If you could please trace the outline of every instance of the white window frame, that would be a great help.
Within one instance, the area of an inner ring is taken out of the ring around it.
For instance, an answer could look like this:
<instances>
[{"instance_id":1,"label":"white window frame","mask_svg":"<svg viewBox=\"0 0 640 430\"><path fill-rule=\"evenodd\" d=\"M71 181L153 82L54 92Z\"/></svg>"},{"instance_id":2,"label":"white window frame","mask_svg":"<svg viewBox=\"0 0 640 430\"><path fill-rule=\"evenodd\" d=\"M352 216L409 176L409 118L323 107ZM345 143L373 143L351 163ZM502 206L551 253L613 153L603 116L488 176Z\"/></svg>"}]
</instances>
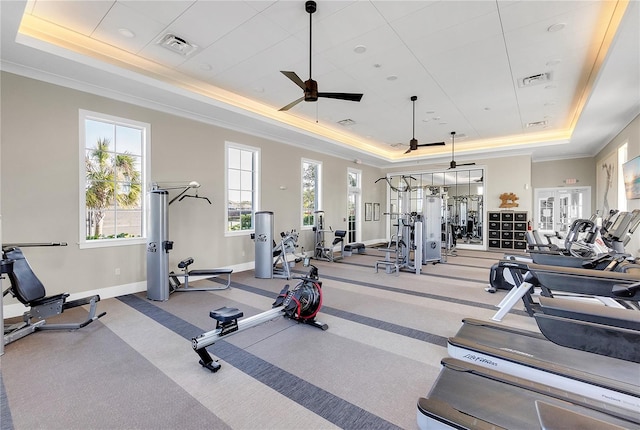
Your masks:
<instances>
[{"instance_id":1,"label":"white window frame","mask_svg":"<svg viewBox=\"0 0 640 430\"><path fill-rule=\"evenodd\" d=\"M255 213L260 211L260 205L261 197L259 185L261 152L260 148L250 146L228 141L225 144L225 204L223 205L224 215L224 233L226 237L246 235L255 231ZM252 229L232 231L228 230L229 220L228 213L229 191L229 167L228 163L229 157L229 148L253 152L254 157L253 184L253 195L254 197L252 213Z\"/></svg>"},{"instance_id":2,"label":"white window frame","mask_svg":"<svg viewBox=\"0 0 640 430\"><path fill-rule=\"evenodd\" d=\"M150 155L151 125L143 122L101 113L80 109L79 114L79 187L79 248L84 249L145 244L147 233L147 216L148 200L147 195L149 179L151 175ZM142 171L141 183L142 187L141 194L141 221L142 225L140 237L132 238L94 239L86 240L86 194L85 190L86 180L86 167L85 163L86 145L86 139L85 120L92 120L121 125L141 129L143 133L142 161L141 165Z\"/></svg>"},{"instance_id":3,"label":"white window frame","mask_svg":"<svg viewBox=\"0 0 640 430\"><path fill-rule=\"evenodd\" d=\"M300 230L312 230L316 223L309 225L304 225L304 188L303 184L304 172L304 164L313 164L317 166L317 171L315 187L315 207L314 212L322 210L322 162L302 157L300 167L300 211L301 209L300 217L301 225Z\"/></svg>"},{"instance_id":4,"label":"white window frame","mask_svg":"<svg viewBox=\"0 0 640 430\"><path fill-rule=\"evenodd\" d=\"M350 195L355 195L355 210L356 214L355 223L355 242L359 242L362 232L362 221L364 217L362 209L362 170L352 168L347 168L347 180L351 174L356 176L357 182L356 186L354 187L349 183L347 183L347 205L348 205ZM349 226L349 218L348 207L345 209L347 221L347 232L350 233ZM373 209L372 214L373 216Z\"/></svg>"}]
</instances>

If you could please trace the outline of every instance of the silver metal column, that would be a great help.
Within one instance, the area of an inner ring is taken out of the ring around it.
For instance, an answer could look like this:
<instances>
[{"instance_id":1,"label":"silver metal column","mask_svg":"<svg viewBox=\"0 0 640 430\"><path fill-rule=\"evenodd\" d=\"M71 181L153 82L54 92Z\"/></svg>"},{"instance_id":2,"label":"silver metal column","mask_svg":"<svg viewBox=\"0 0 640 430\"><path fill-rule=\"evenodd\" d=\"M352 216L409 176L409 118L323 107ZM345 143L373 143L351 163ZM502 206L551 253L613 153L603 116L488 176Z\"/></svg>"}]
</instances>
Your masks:
<instances>
[{"instance_id":1,"label":"silver metal column","mask_svg":"<svg viewBox=\"0 0 640 430\"><path fill-rule=\"evenodd\" d=\"M428 262L442 262L442 253L441 249L442 243L442 217L441 213L442 205L442 198L435 196L425 197L423 201L423 213L425 221L424 227L422 260L425 265Z\"/></svg>"},{"instance_id":2,"label":"silver metal column","mask_svg":"<svg viewBox=\"0 0 640 430\"><path fill-rule=\"evenodd\" d=\"M274 215L273 212L267 211L255 212L255 233L254 237L255 247L255 278L271 279L273 276L273 229L274 223L273 219Z\"/></svg>"},{"instance_id":3,"label":"silver metal column","mask_svg":"<svg viewBox=\"0 0 640 430\"><path fill-rule=\"evenodd\" d=\"M162 301L168 300L170 292L169 285L169 252L172 247L172 243L168 239L168 191L162 189L150 190L150 209L148 238L147 249L147 298L151 300Z\"/></svg>"}]
</instances>

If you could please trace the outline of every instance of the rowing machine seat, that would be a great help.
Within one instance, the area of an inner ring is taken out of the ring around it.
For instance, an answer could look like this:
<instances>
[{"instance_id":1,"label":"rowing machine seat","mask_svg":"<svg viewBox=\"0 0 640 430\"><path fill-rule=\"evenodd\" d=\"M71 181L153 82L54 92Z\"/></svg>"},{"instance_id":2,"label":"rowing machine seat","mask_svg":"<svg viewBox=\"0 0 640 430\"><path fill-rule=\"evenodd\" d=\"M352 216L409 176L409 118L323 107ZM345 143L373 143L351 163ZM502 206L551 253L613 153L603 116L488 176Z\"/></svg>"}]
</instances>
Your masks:
<instances>
[{"instance_id":1,"label":"rowing machine seat","mask_svg":"<svg viewBox=\"0 0 640 430\"><path fill-rule=\"evenodd\" d=\"M220 322L224 323L232 321L242 317L243 316L243 312L236 308L230 308L226 306L215 310L210 311L210 317Z\"/></svg>"}]
</instances>

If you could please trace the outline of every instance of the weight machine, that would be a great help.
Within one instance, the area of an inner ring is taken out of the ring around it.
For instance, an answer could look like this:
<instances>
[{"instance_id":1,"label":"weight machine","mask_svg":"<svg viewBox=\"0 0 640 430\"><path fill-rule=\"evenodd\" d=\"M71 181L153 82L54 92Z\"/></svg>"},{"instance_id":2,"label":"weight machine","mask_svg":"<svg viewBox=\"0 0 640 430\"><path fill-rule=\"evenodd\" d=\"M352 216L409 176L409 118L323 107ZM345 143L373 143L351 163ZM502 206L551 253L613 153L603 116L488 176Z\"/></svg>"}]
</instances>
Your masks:
<instances>
[{"instance_id":1,"label":"weight machine","mask_svg":"<svg viewBox=\"0 0 640 430\"><path fill-rule=\"evenodd\" d=\"M273 237L274 213L269 211L261 211L255 213L255 233L251 234L251 238L255 244L255 277L264 279L279 278L288 279L292 278L291 269L297 262L302 260L302 257L297 256L295 251L298 246L297 244L299 233L295 230L280 233L280 240L277 244Z\"/></svg>"},{"instance_id":2,"label":"weight machine","mask_svg":"<svg viewBox=\"0 0 640 430\"><path fill-rule=\"evenodd\" d=\"M344 238L346 235L346 230L337 230L333 231L332 229L326 230L324 228L324 211L314 211L314 218L315 224L313 228L315 245L314 250L314 258L317 259L331 262L341 260L344 256ZM334 233L335 237L330 247L325 244L325 233L330 232ZM339 244L340 246L340 257L336 256L334 252L334 247Z\"/></svg>"},{"instance_id":3,"label":"weight machine","mask_svg":"<svg viewBox=\"0 0 640 430\"><path fill-rule=\"evenodd\" d=\"M95 295L67 302L70 293L64 293L46 297L46 291L44 286L35 274L23 254L21 248L28 247L55 246L67 246L66 242L54 242L50 243L25 243L3 244L2 248L3 256L1 267L1 272L9 277L11 286L3 292L3 297L10 294L30 309L23 313L23 321L4 327L3 346L39 330L77 330L106 315L106 311L96 315L97 304L100 300L100 295ZM47 324L47 318L61 314L68 309L85 305L90 305L88 316L82 321L74 323L67 323Z\"/></svg>"},{"instance_id":4,"label":"weight machine","mask_svg":"<svg viewBox=\"0 0 640 430\"><path fill-rule=\"evenodd\" d=\"M442 199L438 196L430 196L424 195L427 188L420 188L422 204L422 212L411 211L411 192L418 190L411 187L409 180L414 178L402 175L401 179L403 184L396 188L388 177L379 178L376 182L385 179L391 190L397 192L400 212L394 213L385 213L385 215L397 217L396 234L392 234L387 247L381 249L385 254L384 260L378 260L375 264L376 273L379 267L384 267L386 273L392 273L404 269L420 274L423 264L430 262L434 263L442 261L441 248L441 221Z\"/></svg>"},{"instance_id":5,"label":"weight machine","mask_svg":"<svg viewBox=\"0 0 640 430\"><path fill-rule=\"evenodd\" d=\"M299 235L296 230L289 231L280 233L280 242L274 247L273 252L275 259L273 263L273 277L276 278L290 279L292 276L291 269L300 259L295 253L296 248Z\"/></svg>"},{"instance_id":6,"label":"weight machine","mask_svg":"<svg viewBox=\"0 0 640 430\"><path fill-rule=\"evenodd\" d=\"M167 301L171 293L179 291L207 291L225 289L230 285L230 276L233 269L204 269L188 270L188 266L195 261L190 257L181 261L178 266L184 273L169 272L169 253L173 248L173 241L168 240L169 232L169 215L168 206L177 201L181 201L186 198L202 199L212 204L208 198L198 196L197 190L194 195L185 194L191 190L200 188L200 183L193 181L185 185L167 185L163 187L157 183L153 183L153 188L149 193L150 200L149 225L147 248L147 299L158 301ZM206 287L198 288L188 287L189 276L220 276L227 275L227 284L220 287ZM168 202L169 190L182 190ZM179 282L178 277L184 278L184 285Z\"/></svg>"}]
</instances>

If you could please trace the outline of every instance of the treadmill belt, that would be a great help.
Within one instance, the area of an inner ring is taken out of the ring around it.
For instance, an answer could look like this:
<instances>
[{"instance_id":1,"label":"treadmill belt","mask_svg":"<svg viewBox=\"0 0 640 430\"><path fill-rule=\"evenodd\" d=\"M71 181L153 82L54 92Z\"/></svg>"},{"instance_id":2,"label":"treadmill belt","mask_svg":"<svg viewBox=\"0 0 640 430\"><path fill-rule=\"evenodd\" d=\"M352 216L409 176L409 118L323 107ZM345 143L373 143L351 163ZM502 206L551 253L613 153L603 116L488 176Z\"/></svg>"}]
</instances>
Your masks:
<instances>
[{"instance_id":1,"label":"treadmill belt","mask_svg":"<svg viewBox=\"0 0 640 430\"><path fill-rule=\"evenodd\" d=\"M595 401L600 401L638 413L640 409L640 374L637 363L627 361L564 347L553 343L540 334L487 322L465 318L463 325L455 337L449 339L448 346L449 356L518 377L536 381L582 395Z\"/></svg>"},{"instance_id":2,"label":"treadmill belt","mask_svg":"<svg viewBox=\"0 0 640 430\"><path fill-rule=\"evenodd\" d=\"M583 397L560 390L455 359L446 358L442 360L443 367L427 398L437 402L444 402L455 410L482 421L488 422L500 427L512 429L524 429L541 428L538 412L537 401L556 408L556 413L564 411L565 419L571 419L571 414L581 422L604 422L608 425L631 429L640 429L640 416L628 410L589 400L585 401ZM426 415L418 406L418 421ZM443 417L442 422L454 422L455 418Z\"/></svg>"},{"instance_id":3,"label":"treadmill belt","mask_svg":"<svg viewBox=\"0 0 640 430\"><path fill-rule=\"evenodd\" d=\"M640 376L637 364L627 361L590 353L557 345L547 339L541 334L497 324L473 319L465 319L463 325L453 339L460 338L504 352L505 356L509 357L513 356L520 357L524 364L532 367L540 364L545 371L562 374L573 373L583 374L591 380L599 384L613 386L640 397Z\"/></svg>"}]
</instances>

